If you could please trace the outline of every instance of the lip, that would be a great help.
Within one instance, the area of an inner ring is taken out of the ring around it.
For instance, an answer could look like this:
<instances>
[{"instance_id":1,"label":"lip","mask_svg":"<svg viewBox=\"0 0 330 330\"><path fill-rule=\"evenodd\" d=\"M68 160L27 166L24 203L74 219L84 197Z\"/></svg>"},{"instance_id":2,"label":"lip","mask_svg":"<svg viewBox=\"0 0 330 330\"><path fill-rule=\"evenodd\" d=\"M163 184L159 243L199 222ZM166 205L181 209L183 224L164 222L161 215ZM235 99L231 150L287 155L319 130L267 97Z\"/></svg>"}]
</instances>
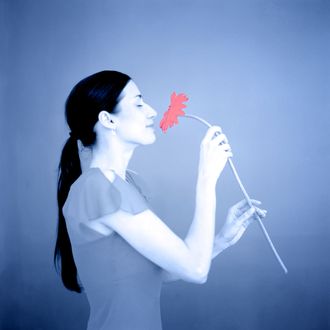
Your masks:
<instances>
[{"instance_id":1,"label":"lip","mask_svg":"<svg viewBox=\"0 0 330 330\"><path fill-rule=\"evenodd\" d=\"M145 126L147 127L153 127L154 129L154 124L150 124L150 125Z\"/></svg>"}]
</instances>

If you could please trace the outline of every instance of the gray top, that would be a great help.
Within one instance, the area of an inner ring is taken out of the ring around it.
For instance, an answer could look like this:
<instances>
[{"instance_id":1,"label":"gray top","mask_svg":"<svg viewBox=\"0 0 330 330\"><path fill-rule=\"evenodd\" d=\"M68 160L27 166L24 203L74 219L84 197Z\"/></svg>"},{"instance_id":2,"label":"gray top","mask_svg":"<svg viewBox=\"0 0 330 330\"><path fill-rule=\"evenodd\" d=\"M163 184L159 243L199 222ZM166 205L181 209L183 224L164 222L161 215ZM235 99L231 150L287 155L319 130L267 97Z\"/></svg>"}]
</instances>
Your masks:
<instances>
[{"instance_id":1,"label":"gray top","mask_svg":"<svg viewBox=\"0 0 330 330\"><path fill-rule=\"evenodd\" d=\"M161 277L161 268L146 258L136 250L115 231L106 237L85 225L87 223L107 214L113 213L119 209L135 214L140 213L150 207L131 177L131 182L126 181L116 174L113 183L108 179L98 167L87 169L72 185L63 208L63 213L66 221L74 258L77 267L79 278L89 301L90 313L87 330L161 330L160 295L162 282Z\"/></svg>"}]
</instances>

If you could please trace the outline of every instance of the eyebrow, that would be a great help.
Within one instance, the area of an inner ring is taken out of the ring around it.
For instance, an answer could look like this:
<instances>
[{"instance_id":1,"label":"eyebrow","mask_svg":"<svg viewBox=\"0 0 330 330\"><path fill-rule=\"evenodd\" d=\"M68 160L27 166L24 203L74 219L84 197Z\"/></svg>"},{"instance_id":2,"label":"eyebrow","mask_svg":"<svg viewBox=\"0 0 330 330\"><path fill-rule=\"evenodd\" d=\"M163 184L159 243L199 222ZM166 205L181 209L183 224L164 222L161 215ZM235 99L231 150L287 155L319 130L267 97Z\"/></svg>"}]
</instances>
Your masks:
<instances>
[{"instance_id":1,"label":"eyebrow","mask_svg":"<svg viewBox=\"0 0 330 330\"><path fill-rule=\"evenodd\" d=\"M143 95L139 94L134 97L136 98L137 97L142 98L142 96Z\"/></svg>"}]
</instances>

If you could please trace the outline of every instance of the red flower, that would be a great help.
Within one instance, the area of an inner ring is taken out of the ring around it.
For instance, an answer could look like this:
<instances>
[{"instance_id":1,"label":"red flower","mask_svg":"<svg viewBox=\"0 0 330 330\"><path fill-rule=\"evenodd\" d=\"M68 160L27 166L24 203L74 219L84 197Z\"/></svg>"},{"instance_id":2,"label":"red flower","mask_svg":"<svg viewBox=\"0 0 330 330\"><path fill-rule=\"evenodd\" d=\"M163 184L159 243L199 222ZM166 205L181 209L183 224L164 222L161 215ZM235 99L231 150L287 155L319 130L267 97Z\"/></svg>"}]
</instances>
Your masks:
<instances>
[{"instance_id":1,"label":"red flower","mask_svg":"<svg viewBox=\"0 0 330 330\"><path fill-rule=\"evenodd\" d=\"M179 116L183 116L185 113L182 109L186 107L186 105L182 103L188 100L188 99L186 95L182 93L178 94L177 96L175 92L173 92L171 96L171 100L170 105L167 111L165 112L163 117L160 123L160 127L163 131L164 134L168 128L168 127L172 127L174 124L178 124L178 120L177 117Z\"/></svg>"}]
</instances>

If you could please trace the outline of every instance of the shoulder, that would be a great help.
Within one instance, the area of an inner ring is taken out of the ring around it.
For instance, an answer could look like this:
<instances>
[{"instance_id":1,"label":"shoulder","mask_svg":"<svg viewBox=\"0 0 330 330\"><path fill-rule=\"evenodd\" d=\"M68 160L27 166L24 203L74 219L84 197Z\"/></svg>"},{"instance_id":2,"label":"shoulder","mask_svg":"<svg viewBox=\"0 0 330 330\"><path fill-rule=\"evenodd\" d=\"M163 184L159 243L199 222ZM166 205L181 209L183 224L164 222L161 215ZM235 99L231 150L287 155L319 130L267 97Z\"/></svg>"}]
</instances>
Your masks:
<instances>
[{"instance_id":1,"label":"shoulder","mask_svg":"<svg viewBox=\"0 0 330 330\"><path fill-rule=\"evenodd\" d=\"M65 204L72 204L72 207L76 207L77 204L94 205L98 201L103 200L110 197L118 202L121 199L120 194L114 183L115 175L110 171L104 172L97 168L90 168L85 170L71 186L68 195L67 199Z\"/></svg>"},{"instance_id":2,"label":"shoulder","mask_svg":"<svg viewBox=\"0 0 330 330\"><path fill-rule=\"evenodd\" d=\"M114 179L114 175L110 171L106 173L97 168L89 168L81 174L77 180L71 186L67 199L63 208L64 213L82 221L85 220L89 220L97 218L104 214L113 212L119 208L121 204L121 192L117 185L113 183Z\"/></svg>"},{"instance_id":3,"label":"shoulder","mask_svg":"<svg viewBox=\"0 0 330 330\"><path fill-rule=\"evenodd\" d=\"M96 167L92 167L85 170L71 186L71 190L78 190L92 188L96 186L99 187L103 185L113 184L115 178L115 174L111 171L106 171Z\"/></svg>"}]
</instances>

